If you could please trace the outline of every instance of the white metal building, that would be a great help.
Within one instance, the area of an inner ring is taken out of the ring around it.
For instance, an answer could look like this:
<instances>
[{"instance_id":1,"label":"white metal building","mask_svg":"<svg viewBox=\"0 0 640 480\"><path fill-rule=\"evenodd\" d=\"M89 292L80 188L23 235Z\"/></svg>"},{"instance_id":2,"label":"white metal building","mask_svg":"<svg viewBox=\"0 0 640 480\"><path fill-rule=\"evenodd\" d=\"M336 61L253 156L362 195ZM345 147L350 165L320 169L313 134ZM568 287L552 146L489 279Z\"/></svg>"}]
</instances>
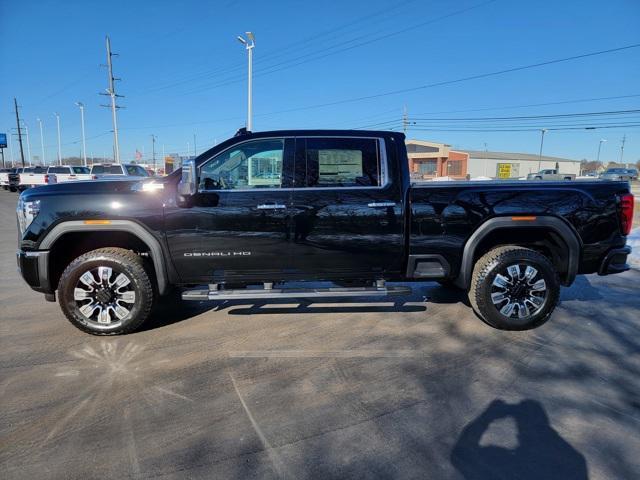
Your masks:
<instances>
[{"instance_id":1,"label":"white metal building","mask_svg":"<svg viewBox=\"0 0 640 480\"><path fill-rule=\"evenodd\" d=\"M540 156L533 154L482 151L473 151L465 150L469 155L467 170L470 177L515 178L526 176L527 174L537 172L541 169L555 169L557 164L561 173L566 173L579 175L580 171L580 161L558 157Z\"/></svg>"}]
</instances>

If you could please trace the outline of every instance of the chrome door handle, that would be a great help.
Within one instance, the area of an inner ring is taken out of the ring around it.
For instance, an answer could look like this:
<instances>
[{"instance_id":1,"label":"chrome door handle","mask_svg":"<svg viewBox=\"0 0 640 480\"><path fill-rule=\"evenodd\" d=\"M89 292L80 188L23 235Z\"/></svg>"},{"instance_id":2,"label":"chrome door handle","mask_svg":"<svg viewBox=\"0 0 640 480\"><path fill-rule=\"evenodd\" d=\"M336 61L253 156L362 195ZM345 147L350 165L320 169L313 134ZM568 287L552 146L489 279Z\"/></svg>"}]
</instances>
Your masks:
<instances>
[{"instance_id":1,"label":"chrome door handle","mask_svg":"<svg viewBox=\"0 0 640 480\"><path fill-rule=\"evenodd\" d=\"M286 207L285 205L281 204L259 204L258 206L257 204L257 209L263 210L267 210L274 209L272 210L279 209L285 209Z\"/></svg>"},{"instance_id":2,"label":"chrome door handle","mask_svg":"<svg viewBox=\"0 0 640 480\"><path fill-rule=\"evenodd\" d=\"M371 202L373 203L368 203L368 207L372 208L391 207L395 207L397 203L393 202Z\"/></svg>"}]
</instances>

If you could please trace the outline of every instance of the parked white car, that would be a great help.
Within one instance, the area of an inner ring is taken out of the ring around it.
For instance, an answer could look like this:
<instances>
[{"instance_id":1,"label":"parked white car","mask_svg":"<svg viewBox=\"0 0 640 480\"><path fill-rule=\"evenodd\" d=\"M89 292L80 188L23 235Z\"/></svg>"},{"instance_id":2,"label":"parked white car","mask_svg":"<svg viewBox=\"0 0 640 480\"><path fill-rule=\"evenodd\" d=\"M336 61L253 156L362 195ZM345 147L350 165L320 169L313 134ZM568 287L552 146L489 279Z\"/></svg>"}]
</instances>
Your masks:
<instances>
[{"instance_id":1,"label":"parked white car","mask_svg":"<svg viewBox=\"0 0 640 480\"><path fill-rule=\"evenodd\" d=\"M68 182L69 181L92 180L96 179L97 177L91 174L89 167L81 166L49 166L47 173L51 174L55 174L58 183Z\"/></svg>"},{"instance_id":2,"label":"parked white car","mask_svg":"<svg viewBox=\"0 0 640 480\"><path fill-rule=\"evenodd\" d=\"M56 175L48 173L46 168L40 167L25 167L19 175L19 181L18 190L22 191L27 189L33 187L57 183Z\"/></svg>"}]
</instances>

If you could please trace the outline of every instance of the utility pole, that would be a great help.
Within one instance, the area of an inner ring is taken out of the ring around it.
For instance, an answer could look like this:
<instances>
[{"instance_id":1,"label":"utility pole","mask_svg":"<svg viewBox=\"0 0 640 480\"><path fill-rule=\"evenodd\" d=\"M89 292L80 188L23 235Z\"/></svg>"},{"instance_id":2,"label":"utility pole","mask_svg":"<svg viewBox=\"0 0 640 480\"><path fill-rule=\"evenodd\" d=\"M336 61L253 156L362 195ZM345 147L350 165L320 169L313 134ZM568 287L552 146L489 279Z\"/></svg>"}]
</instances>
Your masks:
<instances>
[{"instance_id":1,"label":"utility pole","mask_svg":"<svg viewBox=\"0 0 640 480\"><path fill-rule=\"evenodd\" d=\"M547 129L542 128L544 129L541 129L541 139L539 155L539 160L538 171L542 170L541 169L541 162L543 147L544 137L547 130Z\"/></svg>"},{"instance_id":2,"label":"utility pole","mask_svg":"<svg viewBox=\"0 0 640 480\"><path fill-rule=\"evenodd\" d=\"M84 108L84 104L78 101L76 104L79 107L81 115L81 126L82 142L82 146L83 166L87 166L86 144L85 133L85 127Z\"/></svg>"},{"instance_id":3,"label":"utility pole","mask_svg":"<svg viewBox=\"0 0 640 480\"><path fill-rule=\"evenodd\" d=\"M40 118L37 118L37 122L39 123L40 137L41 144L42 162L43 166L46 164L45 159L45 152L43 136L43 127L42 122Z\"/></svg>"},{"instance_id":4,"label":"utility pole","mask_svg":"<svg viewBox=\"0 0 640 480\"><path fill-rule=\"evenodd\" d=\"M621 142L620 161L621 165L623 161L624 148L626 141L626 134L624 134L622 139Z\"/></svg>"},{"instance_id":5,"label":"utility pole","mask_svg":"<svg viewBox=\"0 0 640 480\"><path fill-rule=\"evenodd\" d=\"M110 105L100 105L104 107L111 108L112 113L113 131L114 136L113 141L114 163L120 163L119 142L118 138L117 115L117 110L124 107L121 107L116 104L117 97L124 97L121 95L116 94L114 82L121 79L113 76L112 63L112 56L118 55L111 52L110 38L106 36L107 65L108 71L108 87L102 95L109 95L111 100Z\"/></svg>"},{"instance_id":6,"label":"utility pole","mask_svg":"<svg viewBox=\"0 0 640 480\"><path fill-rule=\"evenodd\" d=\"M58 157L58 165L62 165L61 143L60 122L60 116L57 112L53 114L56 118L57 126L57 135Z\"/></svg>"},{"instance_id":7,"label":"utility pole","mask_svg":"<svg viewBox=\"0 0 640 480\"><path fill-rule=\"evenodd\" d=\"M156 138L154 134L151 135L152 143L152 150L153 168L155 174L156 169L156 165L155 148L155 144Z\"/></svg>"},{"instance_id":8,"label":"utility pole","mask_svg":"<svg viewBox=\"0 0 640 480\"><path fill-rule=\"evenodd\" d=\"M248 132L252 131L252 68L253 58L252 53L255 46L255 38L253 32L245 32L247 36L248 41L241 36L237 36L238 41L244 45L248 53L248 92L247 115L247 121L246 128Z\"/></svg>"},{"instance_id":9,"label":"utility pole","mask_svg":"<svg viewBox=\"0 0 640 480\"><path fill-rule=\"evenodd\" d=\"M19 142L21 159L22 167L25 167L24 160L24 154L22 140L22 135L19 115L18 108L17 100L14 96L14 102L16 118L17 125L18 139Z\"/></svg>"}]
</instances>

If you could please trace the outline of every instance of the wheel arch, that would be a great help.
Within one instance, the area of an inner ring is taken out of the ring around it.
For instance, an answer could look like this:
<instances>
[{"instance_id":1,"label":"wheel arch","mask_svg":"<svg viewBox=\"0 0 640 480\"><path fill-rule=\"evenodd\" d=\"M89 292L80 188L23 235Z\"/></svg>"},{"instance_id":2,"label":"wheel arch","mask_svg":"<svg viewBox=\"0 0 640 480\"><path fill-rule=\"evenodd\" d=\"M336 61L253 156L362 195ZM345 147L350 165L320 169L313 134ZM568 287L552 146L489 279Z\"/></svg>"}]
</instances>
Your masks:
<instances>
[{"instance_id":1,"label":"wheel arch","mask_svg":"<svg viewBox=\"0 0 640 480\"><path fill-rule=\"evenodd\" d=\"M95 248L106 246L133 248L145 246L151 261L159 295L165 294L168 289L168 278L165 260L160 242L145 228L136 222L129 220L108 220L109 223L99 224L88 224L83 221L67 221L57 224L45 237L40 243L39 248L43 250L54 250L58 244L71 234L101 234L105 232L119 232L118 240L112 246L109 241L103 241L96 243ZM50 287L55 290L57 281L50 281ZM52 261L49 261L48 270L52 267ZM136 240L127 242L127 238Z\"/></svg>"},{"instance_id":2,"label":"wheel arch","mask_svg":"<svg viewBox=\"0 0 640 480\"><path fill-rule=\"evenodd\" d=\"M537 233L532 239L548 236L552 240L557 237L564 245L566 252L566 269L562 278L562 284L567 286L573 283L578 271L581 248L581 242L578 235L572 227L560 218L551 216L510 217L496 217L486 221L478 227L465 243L459 273L454 283L459 287L465 289L469 287L474 266L474 262L478 257L482 247L486 248L509 244L525 246L529 246L532 241L518 241L516 232ZM493 241L499 232L501 239Z\"/></svg>"}]
</instances>

